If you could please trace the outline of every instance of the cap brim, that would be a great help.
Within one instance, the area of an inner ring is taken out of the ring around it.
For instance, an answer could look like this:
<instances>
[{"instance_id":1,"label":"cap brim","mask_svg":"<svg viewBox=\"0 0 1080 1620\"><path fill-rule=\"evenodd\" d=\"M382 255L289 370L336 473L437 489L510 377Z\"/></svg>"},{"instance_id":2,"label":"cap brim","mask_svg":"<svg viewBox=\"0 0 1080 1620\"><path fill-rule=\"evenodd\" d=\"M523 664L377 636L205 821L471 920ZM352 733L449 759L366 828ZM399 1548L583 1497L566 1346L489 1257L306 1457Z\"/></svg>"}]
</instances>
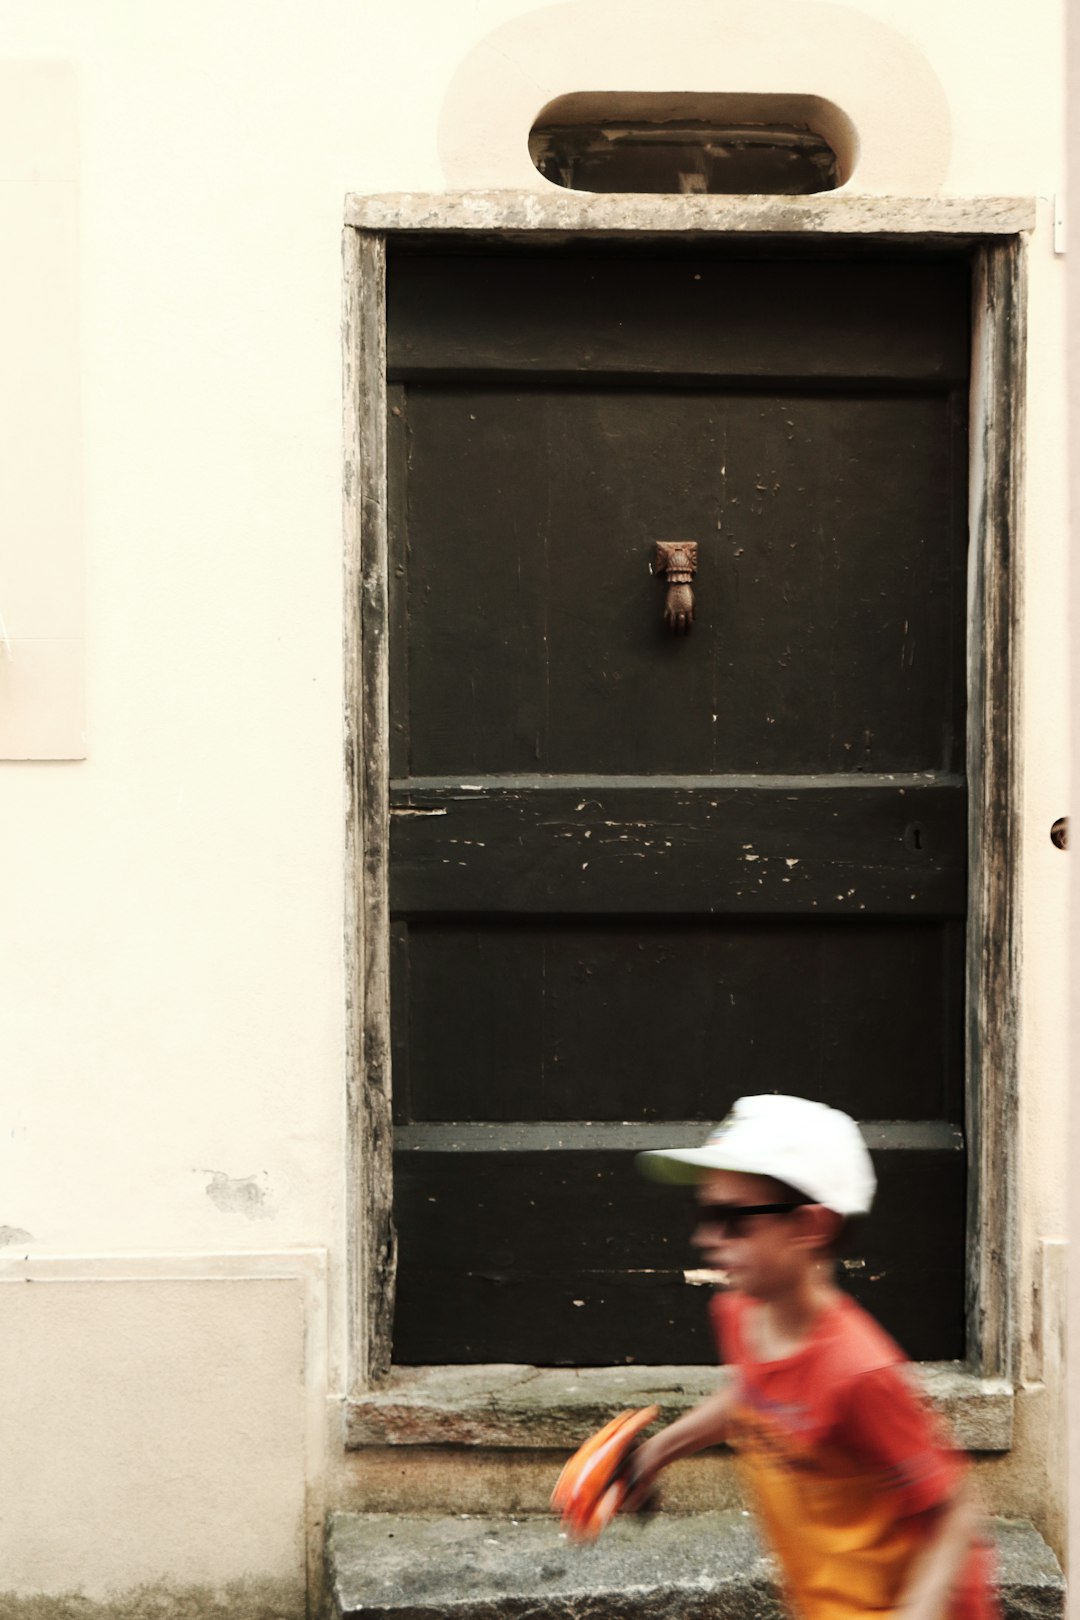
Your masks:
<instances>
[{"instance_id":1,"label":"cap brim","mask_svg":"<svg viewBox=\"0 0 1080 1620\"><path fill-rule=\"evenodd\" d=\"M728 1170L755 1173L750 1167L738 1161L738 1156L725 1151L718 1143L697 1148L658 1150L647 1150L637 1154L635 1162L640 1172L649 1179L673 1185L693 1185L715 1170Z\"/></svg>"}]
</instances>

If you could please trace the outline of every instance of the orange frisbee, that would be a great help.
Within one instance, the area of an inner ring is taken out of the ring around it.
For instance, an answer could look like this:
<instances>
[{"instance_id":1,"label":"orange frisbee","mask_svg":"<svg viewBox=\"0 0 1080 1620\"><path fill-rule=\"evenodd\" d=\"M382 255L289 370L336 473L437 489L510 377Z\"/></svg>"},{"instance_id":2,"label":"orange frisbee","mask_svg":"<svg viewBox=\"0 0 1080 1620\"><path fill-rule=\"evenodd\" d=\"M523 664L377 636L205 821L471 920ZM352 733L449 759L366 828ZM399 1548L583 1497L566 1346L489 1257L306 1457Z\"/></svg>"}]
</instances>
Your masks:
<instances>
[{"instance_id":1,"label":"orange frisbee","mask_svg":"<svg viewBox=\"0 0 1080 1620\"><path fill-rule=\"evenodd\" d=\"M560 1513L572 1539L582 1541L595 1540L619 1509L627 1493L627 1482L620 1475L626 1460L643 1430L658 1416L659 1408L655 1406L621 1413L585 1442L564 1467L552 1495L552 1507Z\"/></svg>"}]
</instances>

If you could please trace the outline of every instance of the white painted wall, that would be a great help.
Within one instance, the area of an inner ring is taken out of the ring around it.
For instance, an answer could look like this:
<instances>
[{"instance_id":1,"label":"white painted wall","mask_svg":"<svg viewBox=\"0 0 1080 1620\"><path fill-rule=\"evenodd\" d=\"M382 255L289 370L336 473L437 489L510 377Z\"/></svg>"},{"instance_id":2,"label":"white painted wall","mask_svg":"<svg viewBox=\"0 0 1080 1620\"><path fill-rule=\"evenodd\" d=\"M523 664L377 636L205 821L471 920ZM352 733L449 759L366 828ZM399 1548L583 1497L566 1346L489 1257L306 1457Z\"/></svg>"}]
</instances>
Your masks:
<instances>
[{"instance_id":1,"label":"white painted wall","mask_svg":"<svg viewBox=\"0 0 1080 1620\"><path fill-rule=\"evenodd\" d=\"M1073 1353L1080 1344L1080 1183L1074 1175L1070 1189L1067 1252L1067 1308L1065 1312L1065 1433L1062 1444L1065 1455L1067 1509L1064 1539L1066 1567L1075 1574L1069 1586L1067 1613L1069 1620L1080 1620L1080 1581L1074 1577L1080 1566L1080 1381L1080 1354ZM1068 266L1067 332L1070 566L1069 577L1070 675L1067 702L1072 717L1080 713L1080 261L1074 251ZM1074 7L1067 30L1067 106L1068 203L1071 212L1080 211L1080 23ZM1070 874L1069 986L1074 985L1080 958L1080 870L1074 862ZM1069 1073L1080 1074L1080 999L1071 995ZM1068 1110L1068 1149L1070 1164L1080 1163L1080 1108L1074 1100ZM1080 787L1080 759L1073 750L1071 782L1074 795Z\"/></svg>"},{"instance_id":2,"label":"white painted wall","mask_svg":"<svg viewBox=\"0 0 1080 1620\"><path fill-rule=\"evenodd\" d=\"M834 96L858 121L864 160L848 190L1052 195L1062 188L1061 6L1052 0L858 0L668 0L577 0L549 7L493 0L0 0L0 141L18 153L35 120L28 65L51 64L76 95L79 225L66 244L78 336L70 357L81 426L65 472L45 437L23 457L20 490L69 478L82 503L35 543L62 548L80 528L86 576L86 761L0 763L0 1058L7 1101L0 1149L0 1254L17 1277L27 1256L60 1256L86 1279L106 1276L108 1255L252 1256L304 1247L327 1251L329 1281L303 1297L330 1320L322 1392L340 1392L343 1373L344 1152L343 817L341 766L340 235L345 192L543 183L522 159L530 120L551 96L582 89L788 89ZM1022 1169L1025 1337L1041 1239L1064 1231L1066 1004L1064 857L1049 844L1049 823L1068 808L1062 272L1044 200L1031 256L1031 373L1024 651L1025 785ZM214 1578L280 1568L269 1531L242 1562L216 1561ZM174 1407L176 1440L208 1411L196 1380ZM19 1454L33 1473L41 1444L31 1414L18 1409ZM101 1589L106 1569L53 1565L53 1582ZM263 1468L253 1434L236 1478ZM1035 1441L1025 1466L1036 1491L1040 1465ZM1043 1369L1034 1344L1024 1370L1037 1383ZM284 1353L275 1364L285 1383L299 1375ZM18 294L37 321L33 287ZM134 1422L117 1396L114 1423Z\"/></svg>"}]
</instances>

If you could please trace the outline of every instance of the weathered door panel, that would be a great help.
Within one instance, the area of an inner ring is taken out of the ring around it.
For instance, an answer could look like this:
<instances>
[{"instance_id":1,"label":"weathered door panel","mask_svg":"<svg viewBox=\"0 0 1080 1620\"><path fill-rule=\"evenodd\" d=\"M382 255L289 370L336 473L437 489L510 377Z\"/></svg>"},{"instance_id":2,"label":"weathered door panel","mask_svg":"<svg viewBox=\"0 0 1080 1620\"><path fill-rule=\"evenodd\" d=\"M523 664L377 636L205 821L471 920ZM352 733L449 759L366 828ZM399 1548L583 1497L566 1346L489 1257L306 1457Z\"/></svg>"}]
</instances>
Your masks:
<instances>
[{"instance_id":1,"label":"weathered door panel","mask_svg":"<svg viewBox=\"0 0 1080 1620\"><path fill-rule=\"evenodd\" d=\"M963 663L953 635L963 621L964 561L951 543L955 401L943 394L739 394L633 387L600 391L539 383L528 393L498 385L410 389L400 432L407 433L409 566L408 769L415 776L471 772L646 773L912 771L963 767ZM696 620L691 637L677 640L662 624L663 586L649 574L655 539L697 538Z\"/></svg>"},{"instance_id":2,"label":"weathered door panel","mask_svg":"<svg viewBox=\"0 0 1080 1620\"><path fill-rule=\"evenodd\" d=\"M498 1133L460 1127L416 1127L398 1158L401 1251L413 1256L399 1283L395 1330L417 1363L440 1361L451 1346L457 1360L565 1363L572 1349L577 1364L684 1363L713 1359L703 1288L686 1278L695 1263L689 1247L691 1204L664 1188L644 1192L627 1148L634 1131L615 1132L608 1149L592 1145L603 1133L585 1126L553 1134L544 1146L522 1147L525 1128ZM903 1323L910 1355L935 1360L954 1337L964 1264L956 1245L941 1240L963 1221L963 1164L956 1135L942 1126L934 1140L924 1126L922 1144L875 1151L880 1180L874 1238L840 1263L850 1291L886 1321ZM638 1139L659 1145L674 1133L636 1128Z\"/></svg>"},{"instance_id":3,"label":"weathered door panel","mask_svg":"<svg viewBox=\"0 0 1080 1620\"><path fill-rule=\"evenodd\" d=\"M963 264L792 263L461 256L393 259L389 274L393 1010L399 1279L393 1346L396 1360L681 1361L709 1356L683 1201L633 1175L634 1147L695 1139L741 1092L788 1088L835 1103L869 1122L882 1185L877 1212L845 1275L917 1356L963 1354L963 941L966 889L964 745L967 273ZM648 572L655 539L698 541L697 622L687 638L662 628L663 585Z\"/></svg>"},{"instance_id":4,"label":"weathered door panel","mask_svg":"<svg viewBox=\"0 0 1080 1620\"><path fill-rule=\"evenodd\" d=\"M726 915L709 920L656 918L532 919L425 918L400 927L407 952L393 993L413 1017L399 1022L394 1067L399 1120L525 1122L709 1120L715 1112L718 1083L730 1086L733 1067L749 1093L775 1088L778 1076L859 1117L948 1119L958 1110L963 1055L952 1002L962 948L961 927L932 920L807 921L792 917L746 920Z\"/></svg>"}]
</instances>

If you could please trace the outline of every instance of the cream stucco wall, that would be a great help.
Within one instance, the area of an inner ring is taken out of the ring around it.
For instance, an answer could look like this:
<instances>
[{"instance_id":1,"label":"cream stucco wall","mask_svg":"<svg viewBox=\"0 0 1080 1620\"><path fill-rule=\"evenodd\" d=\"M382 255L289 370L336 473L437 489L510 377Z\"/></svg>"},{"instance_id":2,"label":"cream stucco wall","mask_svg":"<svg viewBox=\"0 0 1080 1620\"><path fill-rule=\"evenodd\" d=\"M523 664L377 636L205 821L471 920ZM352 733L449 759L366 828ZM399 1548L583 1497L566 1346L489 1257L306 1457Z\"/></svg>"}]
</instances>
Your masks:
<instances>
[{"instance_id":1,"label":"cream stucco wall","mask_svg":"<svg viewBox=\"0 0 1080 1620\"><path fill-rule=\"evenodd\" d=\"M482 0L0 0L0 141L18 169L0 166L0 187L22 186L1 257L18 262L48 176L26 159L40 131L42 84L65 111L79 187L75 221L63 235L66 344L44 337L64 401L63 434L28 433L19 453L18 500L64 487L23 545L50 559L30 571L78 614L41 619L83 630L78 577L85 568L85 688L57 701L85 705L86 759L0 762L0 1058L7 1101L0 1150L0 1269L11 1279L53 1263L84 1284L67 1302L0 1315L0 1354L48 1343L58 1382L93 1379L81 1348L87 1331L155 1336L130 1290L165 1288L172 1256L232 1278L229 1311L216 1283L185 1306L189 1333L243 1340L250 1290L282 1253L315 1250L326 1262L300 1291L307 1336L292 1342L293 1294L258 1295L273 1350L263 1369L270 1404L339 1396L345 1372L345 1289L340 235L345 192L544 185L524 156L530 121L554 94L598 89L788 89L834 97L857 120L862 156L848 191L1026 194L1042 199L1031 247L1031 354L1025 562L1021 1308L1033 1412L1055 1410L1040 1391L1045 1334L1031 1304L1045 1240L1064 1231L1066 1034L1062 855L1049 844L1049 824L1067 809L1062 258L1055 254L1051 198L1062 189L1061 6L1048 0L862 0L853 6L808 0L578 0L550 7ZM274 1452L278 1507L253 1541L208 1518L191 1581L299 1571L299 1543L281 1528L323 1467L324 1450L310 1440ZM244 1426L253 1390L241 1355L171 1395L164 1455L184 1459L189 1433L228 1417L230 1491L257 1490L268 1466L261 1428ZM96 1551L87 1539L52 1549L50 1589L184 1579L182 1555ZM65 1440L37 1399L11 1411L14 1454L38 1501ZM1015 1457L1010 1497L1051 1524L1040 1442ZM117 1381L98 1388L103 1433L133 1429L145 1407ZM49 283L26 275L6 282L8 327L13 302L47 334ZM176 1461L169 1501L184 1514L204 1489L198 1466ZM17 420L33 404L0 366L0 422ZM4 613L3 559L20 555L9 510L0 510L0 614ZM121 1519L154 1483L149 1463L135 1491L115 1497ZM27 1591L44 1578L32 1560L4 1578ZM111 1256L143 1255L120 1292Z\"/></svg>"}]
</instances>

